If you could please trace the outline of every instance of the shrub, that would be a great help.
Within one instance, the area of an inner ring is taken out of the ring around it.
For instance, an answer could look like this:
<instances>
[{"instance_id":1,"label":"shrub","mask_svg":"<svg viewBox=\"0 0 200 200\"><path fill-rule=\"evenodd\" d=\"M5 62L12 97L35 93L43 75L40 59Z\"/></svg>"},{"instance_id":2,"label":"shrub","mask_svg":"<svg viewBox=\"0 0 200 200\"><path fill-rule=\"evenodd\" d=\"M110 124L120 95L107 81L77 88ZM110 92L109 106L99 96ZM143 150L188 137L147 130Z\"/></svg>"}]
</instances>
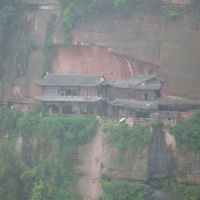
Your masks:
<instances>
[{"instance_id":1,"label":"shrub","mask_svg":"<svg viewBox=\"0 0 200 200\"><path fill-rule=\"evenodd\" d=\"M181 123L176 125L171 131L172 133L175 137L178 144L184 144L188 146L191 150L195 151L199 151L200 149L200 113L197 113L192 116L192 117L185 121Z\"/></svg>"},{"instance_id":2,"label":"shrub","mask_svg":"<svg viewBox=\"0 0 200 200\"><path fill-rule=\"evenodd\" d=\"M102 200L130 200L132 199L141 200L145 199L145 197L149 189L149 186L146 184L136 182L132 182L115 180L110 181L102 180L101 182L103 190L105 194L102 198Z\"/></svg>"},{"instance_id":3,"label":"shrub","mask_svg":"<svg viewBox=\"0 0 200 200\"><path fill-rule=\"evenodd\" d=\"M177 12L170 9L169 9L165 11L164 14L168 19L173 20L177 19L180 15L181 14Z\"/></svg>"},{"instance_id":4,"label":"shrub","mask_svg":"<svg viewBox=\"0 0 200 200\"><path fill-rule=\"evenodd\" d=\"M121 123L117 126L112 123L109 120L108 122L104 122L103 129L104 131L108 131L109 133L109 140L121 151L119 152L124 152L129 150L133 153L136 152L140 152L145 148L143 147L147 146L150 141L152 137L152 135L148 130L147 128L138 124L136 124L132 127L130 127L125 123Z\"/></svg>"}]
</instances>

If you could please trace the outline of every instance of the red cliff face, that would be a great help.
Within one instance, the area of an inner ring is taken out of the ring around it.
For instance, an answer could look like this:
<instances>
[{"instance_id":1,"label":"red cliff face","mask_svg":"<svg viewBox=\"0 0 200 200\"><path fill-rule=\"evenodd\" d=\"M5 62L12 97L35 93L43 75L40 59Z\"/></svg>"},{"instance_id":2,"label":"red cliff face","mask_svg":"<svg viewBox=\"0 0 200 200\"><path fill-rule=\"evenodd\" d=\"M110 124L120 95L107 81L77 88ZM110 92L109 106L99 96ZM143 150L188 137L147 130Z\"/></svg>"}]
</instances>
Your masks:
<instances>
[{"instance_id":1,"label":"red cliff face","mask_svg":"<svg viewBox=\"0 0 200 200\"><path fill-rule=\"evenodd\" d=\"M199 88L200 80L199 78L200 74L199 66L200 60L200 29L196 28L194 30L194 18L188 13L180 11L180 16L175 20L170 19L163 14L158 15L150 14L144 14L142 11L138 10L138 12L132 14L128 20L123 20L112 16L108 19L101 18L96 21L91 20L87 23L81 24L74 35L78 41L84 41L88 39L97 45L110 46L113 52L130 55L141 60L159 65L161 74L165 76L167 80L168 91L173 95L176 95L185 97L200 98L200 92Z\"/></svg>"},{"instance_id":2,"label":"red cliff face","mask_svg":"<svg viewBox=\"0 0 200 200\"><path fill-rule=\"evenodd\" d=\"M111 15L110 17L103 16L97 19L90 19L79 24L73 33L73 37L75 46L68 48L64 45L60 24L62 20L61 11L56 9L54 10L37 9L25 11L21 21L20 30L16 30L16 38L11 38L8 43L10 52L3 64L5 71L5 76L3 80L0 84L0 100L9 100L17 87L21 99L32 100L33 96L37 94L37 88L33 85L34 79L40 79L42 71L44 70L44 60L48 61L47 65L48 69L52 67L52 72L59 73L102 73L107 79L114 80L121 80L134 75L152 73L157 70L167 78L167 84L164 93L175 95L193 97L199 98L200 91L199 87L200 83L200 72L199 68L200 58L200 29L193 29L193 19L189 13L185 12L180 14L179 18L173 21L166 18L164 14L160 14L144 13L144 11L139 9L133 13L126 19L122 19L118 16ZM54 49L54 55L51 59L51 63L47 57L45 60L44 45L48 28L47 24L51 24L50 19L52 15L56 15L56 21L52 31L53 45L48 45L48 49ZM29 44L31 40L35 47L30 51L24 49L22 44ZM40 3L50 3L55 0L41 1L33 0L33 2ZM77 44L85 44L87 40L94 45L90 46L82 46ZM24 2L29 0L20 0ZM28 51L29 55L25 56Z\"/></svg>"},{"instance_id":3,"label":"red cliff face","mask_svg":"<svg viewBox=\"0 0 200 200\"><path fill-rule=\"evenodd\" d=\"M53 47L55 53L53 61L52 72L60 74L76 73L93 74L103 74L107 80L122 80L135 75L142 75L152 73L159 70L159 66L154 64L145 62L134 58L134 57L123 55L112 53L108 47L88 46L75 46L68 48L66 46L58 45Z\"/></svg>"}]
</instances>

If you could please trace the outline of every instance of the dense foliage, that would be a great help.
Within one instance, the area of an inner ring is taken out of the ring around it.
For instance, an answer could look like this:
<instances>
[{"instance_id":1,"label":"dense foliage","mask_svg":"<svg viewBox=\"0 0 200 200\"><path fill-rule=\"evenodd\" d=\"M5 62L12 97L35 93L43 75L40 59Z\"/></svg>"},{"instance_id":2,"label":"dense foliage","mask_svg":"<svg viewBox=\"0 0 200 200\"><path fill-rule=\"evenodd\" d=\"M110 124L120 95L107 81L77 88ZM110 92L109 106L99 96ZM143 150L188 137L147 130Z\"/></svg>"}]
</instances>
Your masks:
<instances>
[{"instance_id":1,"label":"dense foliage","mask_svg":"<svg viewBox=\"0 0 200 200\"><path fill-rule=\"evenodd\" d=\"M63 20L64 18L63 26L65 41L68 45L70 45L72 41L72 30L78 21L82 21L86 20L90 17L94 18L98 17L102 15L108 15L111 13L116 12L120 15L124 17L126 17L130 14L137 3L137 0L85 0L59 0L59 2L63 10Z\"/></svg>"},{"instance_id":2,"label":"dense foliage","mask_svg":"<svg viewBox=\"0 0 200 200\"><path fill-rule=\"evenodd\" d=\"M163 181L154 181L149 184L153 187L153 188L162 190L165 192L166 192L171 195L172 200L198 200L200 196L200 186L196 185L190 185L179 183L177 183L171 180L167 180Z\"/></svg>"},{"instance_id":3,"label":"dense foliage","mask_svg":"<svg viewBox=\"0 0 200 200\"><path fill-rule=\"evenodd\" d=\"M192 117L185 121L177 125L172 129L172 133L175 137L178 144L184 144L188 146L191 150L195 151L199 151L200 149L200 113L197 113L192 116Z\"/></svg>"},{"instance_id":4,"label":"dense foliage","mask_svg":"<svg viewBox=\"0 0 200 200\"><path fill-rule=\"evenodd\" d=\"M155 190L160 190L170 195L172 200L198 200L200 195L200 186L196 185L190 185L179 183L177 183L169 179L161 181L152 181L147 184L148 183L130 182L126 181L114 180L110 181L102 180L101 184L105 194L102 199L103 200L141 200L148 199L146 195L150 195L149 190L150 192L153 187Z\"/></svg>"},{"instance_id":5,"label":"dense foliage","mask_svg":"<svg viewBox=\"0 0 200 200\"><path fill-rule=\"evenodd\" d=\"M76 7L74 11L80 16L83 17L87 17L91 15L96 16L98 16L102 14L108 14L116 9L121 9L121 12L125 12L125 8L126 10L129 6L129 13L133 7L138 3L138 0L100 0L102 1L96 0L59 0L60 4L61 4L63 9L69 8L73 5L77 6Z\"/></svg>"},{"instance_id":6,"label":"dense foliage","mask_svg":"<svg viewBox=\"0 0 200 200\"><path fill-rule=\"evenodd\" d=\"M166 11L165 9L164 15L169 19L173 20L177 19L180 15L181 14L171 9L167 9Z\"/></svg>"},{"instance_id":7,"label":"dense foliage","mask_svg":"<svg viewBox=\"0 0 200 200\"><path fill-rule=\"evenodd\" d=\"M112 143L118 148L120 152L130 151L133 153L137 152L141 152L148 144L150 141L152 137L152 135L148 130L147 128L138 124L136 124L132 127L130 127L125 123L121 123L118 125L111 121L105 121L103 125L103 131L106 132L106 131L110 133L109 135L109 139L111 143Z\"/></svg>"},{"instance_id":8,"label":"dense foliage","mask_svg":"<svg viewBox=\"0 0 200 200\"><path fill-rule=\"evenodd\" d=\"M150 188L147 184L140 183L136 182L120 181L116 180L110 181L102 180L102 187L105 193L104 198L103 196L102 200L144 200L147 193Z\"/></svg>"},{"instance_id":9,"label":"dense foliage","mask_svg":"<svg viewBox=\"0 0 200 200\"><path fill-rule=\"evenodd\" d=\"M78 177L73 172L74 166L77 162L76 150L78 145L87 142L92 136L96 129L97 120L93 117L88 117L80 115L62 116L39 116L33 113L28 113L24 114L1 107L0 110L0 172L0 199L9 200L59 200L63 199L70 200L76 200L80 199L75 190L75 185ZM21 138L24 143L21 143Z\"/></svg>"}]
</instances>

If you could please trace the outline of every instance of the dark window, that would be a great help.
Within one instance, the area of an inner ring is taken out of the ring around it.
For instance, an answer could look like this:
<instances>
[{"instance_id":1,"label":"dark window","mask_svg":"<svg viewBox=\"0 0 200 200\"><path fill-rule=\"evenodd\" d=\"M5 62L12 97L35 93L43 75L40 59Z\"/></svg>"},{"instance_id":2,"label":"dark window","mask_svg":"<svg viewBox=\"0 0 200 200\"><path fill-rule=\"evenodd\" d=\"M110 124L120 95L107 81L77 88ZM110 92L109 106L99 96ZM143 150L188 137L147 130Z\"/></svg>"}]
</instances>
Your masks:
<instances>
[{"instance_id":1,"label":"dark window","mask_svg":"<svg viewBox=\"0 0 200 200\"><path fill-rule=\"evenodd\" d=\"M62 110L62 114L72 114L72 105L67 105L63 107Z\"/></svg>"},{"instance_id":2,"label":"dark window","mask_svg":"<svg viewBox=\"0 0 200 200\"><path fill-rule=\"evenodd\" d=\"M127 96L130 97L134 97L134 94L132 93L128 93Z\"/></svg>"},{"instance_id":3,"label":"dark window","mask_svg":"<svg viewBox=\"0 0 200 200\"><path fill-rule=\"evenodd\" d=\"M72 90L70 89L67 90L67 95L70 96L71 96L72 92Z\"/></svg>"},{"instance_id":4,"label":"dark window","mask_svg":"<svg viewBox=\"0 0 200 200\"><path fill-rule=\"evenodd\" d=\"M148 100L148 94L145 93L144 96L144 100Z\"/></svg>"},{"instance_id":5,"label":"dark window","mask_svg":"<svg viewBox=\"0 0 200 200\"><path fill-rule=\"evenodd\" d=\"M156 97L159 98L161 97L160 91L156 91Z\"/></svg>"},{"instance_id":6,"label":"dark window","mask_svg":"<svg viewBox=\"0 0 200 200\"><path fill-rule=\"evenodd\" d=\"M76 90L72 90L72 96L77 96L77 91Z\"/></svg>"},{"instance_id":7,"label":"dark window","mask_svg":"<svg viewBox=\"0 0 200 200\"><path fill-rule=\"evenodd\" d=\"M44 95L52 95L56 96L58 92L56 89L45 89L44 91Z\"/></svg>"},{"instance_id":8,"label":"dark window","mask_svg":"<svg viewBox=\"0 0 200 200\"><path fill-rule=\"evenodd\" d=\"M59 107L56 105L50 105L47 107L52 109L52 113L54 114L58 114L59 112Z\"/></svg>"},{"instance_id":9,"label":"dark window","mask_svg":"<svg viewBox=\"0 0 200 200\"><path fill-rule=\"evenodd\" d=\"M149 118L150 113L148 112L137 112L136 114L136 118Z\"/></svg>"},{"instance_id":10,"label":"dark window","mask_svg":"<svg viewBox=\"0 0 200 200\"><path fill-rule=\"evenodd\" d=\"M77 95L77 91L74 89L62 89L61 91L61 95L64 96L76 96Z\"/></svg>"}]
</instances>

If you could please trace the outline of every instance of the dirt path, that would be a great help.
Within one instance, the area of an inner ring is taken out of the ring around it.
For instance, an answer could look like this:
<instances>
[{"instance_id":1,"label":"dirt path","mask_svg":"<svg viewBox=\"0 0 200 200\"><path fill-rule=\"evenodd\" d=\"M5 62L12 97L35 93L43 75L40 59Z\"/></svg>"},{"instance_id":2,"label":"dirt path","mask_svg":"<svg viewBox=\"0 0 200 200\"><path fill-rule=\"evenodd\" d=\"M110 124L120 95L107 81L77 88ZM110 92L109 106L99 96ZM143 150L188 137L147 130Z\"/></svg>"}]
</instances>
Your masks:
<instances>
[{"instance_id":1,"label":"dirt path","mask_svg":"<svg viewBox=\"0 0 200 200\"><path fill-rule=\"evenodd\" d=\"M80 147L79 146L78 153L79 159L81 163L76 169L77 173L82 176L79 180L77 184L77 190L79 193L83 198L83 200L98 200L101 195L103 194L100 182L102 167L101 161L104 149L103 144L103 136L101 130L101 125L98 125L97 133L96 134L90 144L84 145Z\"/></svg>"}]
</instances>

